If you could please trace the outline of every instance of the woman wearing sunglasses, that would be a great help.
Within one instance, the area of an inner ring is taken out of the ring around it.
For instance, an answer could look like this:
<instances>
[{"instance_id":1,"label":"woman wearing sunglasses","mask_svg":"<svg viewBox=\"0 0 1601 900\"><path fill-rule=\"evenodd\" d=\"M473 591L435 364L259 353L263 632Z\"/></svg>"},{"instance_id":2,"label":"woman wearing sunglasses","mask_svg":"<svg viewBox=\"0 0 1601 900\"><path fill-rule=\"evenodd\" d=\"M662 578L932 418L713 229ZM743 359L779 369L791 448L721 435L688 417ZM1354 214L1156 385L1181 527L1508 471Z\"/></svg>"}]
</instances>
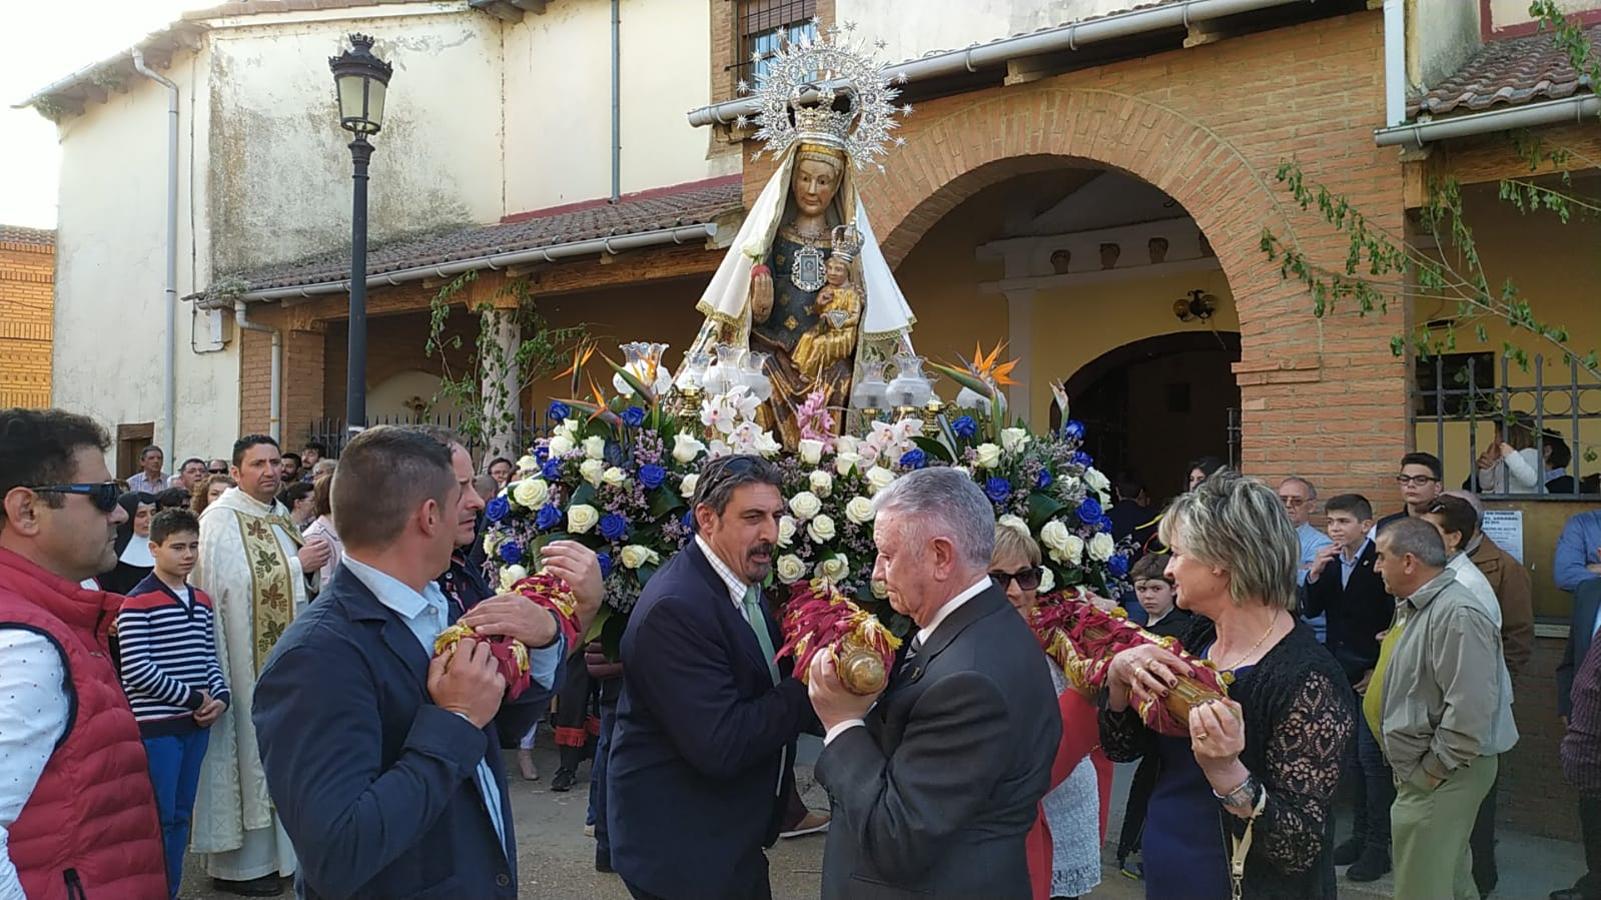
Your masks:
<instances>
[{"instance_id":1,"label":"woman wearing sunglasses","mask_svg":"<svg viewBox=\"0 0 1601 900\"><path fill-rule=\"evenodd\" d=\"M1100 850L1111 783L1111 764L1098 749L1096 709L1075 691L1069 689L1060 670L1053 662L1049 667L1058 696L1063 732L1052 770L1052 789L1041 802L1041 813L1028 840L1031 883L1035 899L1079 897L1100 884ZM1043 574L1041 550L1022 522L997 524L990 571L991 577L1027 622L1036 604Z\"/></svg>"}]
</instances>

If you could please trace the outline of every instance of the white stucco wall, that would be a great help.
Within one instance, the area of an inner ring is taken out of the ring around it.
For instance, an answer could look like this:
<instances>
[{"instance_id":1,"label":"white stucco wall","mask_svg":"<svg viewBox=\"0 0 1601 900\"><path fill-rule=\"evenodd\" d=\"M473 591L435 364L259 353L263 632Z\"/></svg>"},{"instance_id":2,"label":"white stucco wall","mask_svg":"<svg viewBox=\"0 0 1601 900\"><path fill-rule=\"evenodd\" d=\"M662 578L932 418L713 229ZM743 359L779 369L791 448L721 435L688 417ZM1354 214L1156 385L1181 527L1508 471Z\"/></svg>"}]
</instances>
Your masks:
<instances>
[{"instance_id":1,"label":"white stucco wall","mask_svg":"<svg viewBox=\"0 0 1601 900\"><path fill-rule=\"evenodd\" d=\"M606 197L611 189L610 58L610 0L553 0L542 15L531 15L505 29L506 207L511 213ZM689 182L738 171L738 159L708 162L708 133L687 125L685 111L709 103L710 20L705 0L625 0L620 4L621 90L621 190L625 193Z\"/></svg>"},{"instance_id":2,"label":"white stucco wall","mask_svg":"<svg viewBox=\"0 0 1601 900\"><path fill-rule=\"evenodd\" d=\"M1478 4L1454 0L1407 0L1406 8L1407 28L1407 79L1414 89L1427 90L1458 69L1482 45Z\"/></svg>"},{"instance_id":3,"label":"white stucco wall","mask_svg":"<svg viewBox=\"0 0 1601 900\"><path fill-rule=\"evenodd\" d=\"M1525 0L1490 0L1490 21L1494 28L1501 29L1533 21L1529 15L1530 3ZM1601 0L1557 0L1557 5L1566 13L1570 13L1601 9Z\"/></svg>"},{"instance_id":4,"label":"white stucco wall","mask_svg":"<svg viewBox=\"0 0 1601 900\"><path fill-rule=\"evenodd\" d=\"M890 62L899 62L937 51L956 49L1046 27L1127 9L1134 4L1126 0L963 0L959 3L939 3L937 15L931 11L929 0L836 0L835 19L840 23L854 22L859 33L871 40L883 39L886 44L881 57Z\"/></svg>"}]
</instances>

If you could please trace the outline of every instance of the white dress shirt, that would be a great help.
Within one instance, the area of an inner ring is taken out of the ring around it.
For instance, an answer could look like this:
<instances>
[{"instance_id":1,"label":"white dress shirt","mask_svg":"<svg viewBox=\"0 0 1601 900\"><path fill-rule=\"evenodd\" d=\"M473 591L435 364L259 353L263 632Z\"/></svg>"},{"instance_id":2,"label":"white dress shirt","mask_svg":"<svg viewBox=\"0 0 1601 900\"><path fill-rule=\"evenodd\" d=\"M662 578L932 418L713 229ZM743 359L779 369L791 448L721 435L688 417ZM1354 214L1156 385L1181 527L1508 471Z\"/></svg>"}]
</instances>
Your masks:
<instances>
[{"instance_id":1,"label":"white dress shirt","mask_svg":"<svg viewBox=\"0 0 1601 900\"><path fill-rule=\"evenodd\" d=\"M750 584L732 570L716 553L713 549L698 533L694 539L699 548L721 580L725 583L734 606L744 619L744 600Z\"/></svg>"},{"instance_id":2,"label":"white dress shirt","mask_svg":"<svg viewBox=\"0 0 1601 900\"><path fill-rule=\"evenodd\" d=\"M955 611L989 587L993 582L987 574L979 580L945 603L935 614L928 624L919 630L914 641L918 646L926 646L941 624ZM837 736L853 727L865 725L864 719L850 719L840 722L828 729L824 739L825 746L833 741Z\"/></svg>"},{"instance_id":3,"label":"white dress shirt","mask_svg":"<svg viewBox=\"0 0 1601 900\"><path fill-rule=\"evenodd\" d=\"M67 670L60 653L49 638L23 628L0 628L0 774L0 875L0 900L25 900L19 877L9 855L9 829L19 817L66 728L70 704L64 685Z\"/></svg>"}]
</instances>

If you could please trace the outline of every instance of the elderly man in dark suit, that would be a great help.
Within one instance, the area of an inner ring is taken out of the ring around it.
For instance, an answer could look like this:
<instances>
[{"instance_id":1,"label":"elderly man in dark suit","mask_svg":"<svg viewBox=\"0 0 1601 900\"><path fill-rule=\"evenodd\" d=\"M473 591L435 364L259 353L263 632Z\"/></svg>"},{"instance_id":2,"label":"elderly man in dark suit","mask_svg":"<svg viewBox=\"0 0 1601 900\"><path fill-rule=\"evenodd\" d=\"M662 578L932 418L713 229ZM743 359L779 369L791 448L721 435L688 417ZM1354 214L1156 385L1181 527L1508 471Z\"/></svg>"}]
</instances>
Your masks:
<instances>
[{"instance_id":1,"label":"elderly man in dark suit","mask_svg":"<svg viewBox=\"0 0 1601 900\"><path fill-rule=\"evenodd\" d=\"M968 475L953 468L929 468L906 474L875 497L876 578L887 585L891 605L920 626L882 698L855 696L841 686L830 654L818 654L810 674L810 697L827 735L815 772L833 801L834 817L825 852L822 892L825 898L1031 896L1025 842L1048 783L1062 725L1047 662L1031 632L987 574L993 543L993 508Z\"/></svg>"},{"instance_id":2,"label":"elderly man in dark suit","mask_svg":"<svg viewBox=\"0 0 1601 900\"><path fill-rule=\"evenodd\" d=\"M778 468L757 456L735 455L713 461L701 472L693 505L697 537L651 578L631 615L621 643L624 682L608 762L607 814L613 867L637 898L765 898L771 895L764 849L776 840L797 734L812 722L805 687L773 658L781 637L759 587L773 565L779 522L785 510Z\"/></svg>"},{"instance_id":3,"label":"elderly man in dark suit","mask_svg":"<svg viewBox=\"0 0 1601 900\"><path fill-rule=\"evenodd\" d=\"M503 701L506 684L488 644L466 637L440 657L433 657L433 639L463 613L435 584L482 503L469 479L452 470L452 448L417 428L382 427L366 430L345 447L333 480L333 504L345 558L316 603L287 629L260 676L253 715L269 789L301 864L296 893L303 897L513 898L517 895L516 849L497 726L525 730L547 702L557 668L575 638L548 608L513 594L485 601L482 615L467 618L480 634L514 636L529 648L535 686L513 701ZM546 559L546 567L569 581L578 600L579 629L595 614L603 591L594 554L566 541L562 549Z\"/></svg>"}]
</instances>

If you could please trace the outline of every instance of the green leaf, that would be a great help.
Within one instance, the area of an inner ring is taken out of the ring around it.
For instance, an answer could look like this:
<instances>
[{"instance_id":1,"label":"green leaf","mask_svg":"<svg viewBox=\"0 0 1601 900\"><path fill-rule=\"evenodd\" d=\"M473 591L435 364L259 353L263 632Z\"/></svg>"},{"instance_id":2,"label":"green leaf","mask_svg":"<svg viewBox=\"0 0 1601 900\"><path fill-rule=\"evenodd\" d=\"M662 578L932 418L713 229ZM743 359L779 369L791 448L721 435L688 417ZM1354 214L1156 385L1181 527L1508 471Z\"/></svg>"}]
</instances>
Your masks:
<instances>
[{"instance_id":1,"label":"green leaf","mask_svg":"<svg viewBox=\"0 0 1601 900\"><path fill-rule=\"evenodd\" d=\"M955 460L954 454L946 444L934 438L925 436L913 436L912 441L918 448L923 450L930 458L953 464Z\"/></svg>"},{"instance_id":2,"label":"green leaf","mask_svg":"<svg viewBox=\"0 0 1601 900\"><path fill-rule=\"evenodd\" d=\"M930 367L983 397L993 399L992 390L987 384L966 370L953 367L938 363L928 363Z\"/></svg>"},{"instance_id":3,"label":"green leaf","mask_svg":"<svg viewBox=\"0 0 1601 900\"><path fill-rule=\"evenodd\" d=\"M1066 508L1064 504L1045 494L1037 492L1033 492L1028 497L1029 510L1029 524L1031 531L1037 534L1055 515Z\"/></svg>"},{"instance_id":4,"label":"green leaf","mask_svg":"<svg viewBox=\"0 0 1601 900\"><path fill-rule=\"evenodd\" d=\"M649 580L657 571L659 567L658 565L646 563L637 570L637 576L642 589Z\"/></svg>"},{"instance_id":5,"label":"green leaf","mask_svg":"<svg viewBox=\"0 0 1601 900\"><path fill-rule=\"evenodd\" d=\"M668 488L665 484L651 491L648 498L651 517L655 520L660 520L679 509L687 507L687 502L675 491Z\"/></svg>"},{"instance_id":6,"label":"green leaf","mask_svg":"<svg viewBox=\"0 0 1601 900\"><path fill-rule=\"evenodd\" d=\"M597 502L597 492L593 486L586 483L579 487L573 492L573 496L569 502L569 506L582 504L585 505L595 506Z\"/></svg>"},{"instance_id":7,"label":"green leaf","mask_svg":"<svg viewBox=\"0 0 1601 900\"><path fill-rule=\"evenodd\" d=\"M600 638L607 623L616 613L613 607L603 603L581 639L581 643L587 644Z\"/></svg>"}]
</instances>

